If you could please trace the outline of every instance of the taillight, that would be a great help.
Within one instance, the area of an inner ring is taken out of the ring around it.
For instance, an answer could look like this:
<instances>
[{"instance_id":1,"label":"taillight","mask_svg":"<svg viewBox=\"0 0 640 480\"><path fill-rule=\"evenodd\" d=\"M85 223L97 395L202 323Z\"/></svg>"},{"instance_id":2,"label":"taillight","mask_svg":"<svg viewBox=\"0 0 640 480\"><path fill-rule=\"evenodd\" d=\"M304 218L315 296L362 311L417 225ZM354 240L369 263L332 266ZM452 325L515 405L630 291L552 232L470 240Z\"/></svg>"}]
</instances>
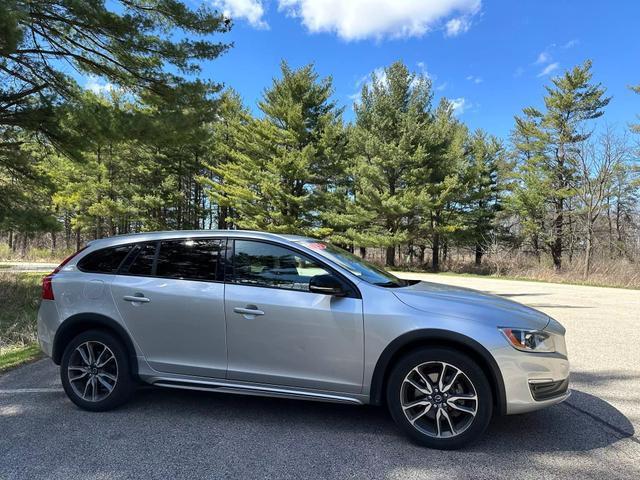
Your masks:
<instances>
[{"instance_id":1,"label":"taillight","mask_svg":"<svg viewBox=\"0 0 640 480\"><path fill-rule=\"evenodd\" d=\"M42 300L54 300L54 296L52 286L52 280L53 274L43 277L42 282Z\"/></svg>"},{"instance_id":2,"label":"taillight","mask_svg":"<svg viewBox=\"0 0 640 480\"><path fill-rule=\"evenodd\" d=\"M52 280L53 276L57 273L70 261L77 255L86 248L86 246L65 258L49 275L45 276L42 280L42 300L54 300L54 296L52 286Z\"/></svg>"}]
</instances>

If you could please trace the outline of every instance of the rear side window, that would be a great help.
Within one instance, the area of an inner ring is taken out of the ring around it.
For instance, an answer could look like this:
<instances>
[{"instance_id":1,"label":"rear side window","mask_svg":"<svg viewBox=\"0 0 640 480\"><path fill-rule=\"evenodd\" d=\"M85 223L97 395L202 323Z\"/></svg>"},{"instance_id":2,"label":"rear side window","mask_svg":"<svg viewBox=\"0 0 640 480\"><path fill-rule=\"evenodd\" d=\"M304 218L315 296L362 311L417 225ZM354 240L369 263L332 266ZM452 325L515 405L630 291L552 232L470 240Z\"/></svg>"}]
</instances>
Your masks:
<instances>
[{"instance_id":1,"label":"rear side window","mask_svg":"<svg viewBox=\"0 0 640 480\"><path fill-rule=\"evenodd\" d=\"M128 269L125 271L130 275L137 275L148 276L152 275L154 261L156 248L156 242L139 244L132 253L131 261L127 260L129 264Z\"/></svg>"},{"instance_id":2,"label":"rear side window","mask_svg":"<svg viewBox=\"0 0 640 480\"><path fill-rule=\"evenodd\" d=\"M78 270L89 273L99 273L112 274L116 273L119 267L127 255L133 247L133 245L123 245L119 246L101 249L88 254L78 262Z\"/></svg>"},{"instance_id":3,"label":"rear side window","mask_svg":"<svg viewBox=\"0 0 640 480\"><path fill-rule=\"evenodd\" d=\"M181 239L162 241L158 257L155 275L159 277L179 279L213 281L218 279L218 266L223 250L223 241L219 239Z\"/></svg>"}]
</instances>

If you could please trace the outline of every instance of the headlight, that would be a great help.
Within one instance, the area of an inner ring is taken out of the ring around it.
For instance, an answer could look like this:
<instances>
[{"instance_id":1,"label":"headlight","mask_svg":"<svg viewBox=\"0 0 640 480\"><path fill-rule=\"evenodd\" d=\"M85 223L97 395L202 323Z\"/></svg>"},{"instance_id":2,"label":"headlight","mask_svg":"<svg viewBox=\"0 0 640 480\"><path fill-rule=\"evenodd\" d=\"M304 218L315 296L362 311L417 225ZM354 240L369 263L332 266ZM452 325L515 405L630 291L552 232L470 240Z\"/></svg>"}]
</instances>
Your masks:
<instances>
[{"instance_id":1,"label":"headlight","mask_svg":"<svg viewBox=\"0 0 640 480\"><path fill-rule=\"evenodd\" d=\"M504 327L499 329L503 334L511 345L518 350L530 352L554 352L556 351L553 339L549 333L537 330L528 330L512 328L506 328Z\"/></svg>"}]
</instances>

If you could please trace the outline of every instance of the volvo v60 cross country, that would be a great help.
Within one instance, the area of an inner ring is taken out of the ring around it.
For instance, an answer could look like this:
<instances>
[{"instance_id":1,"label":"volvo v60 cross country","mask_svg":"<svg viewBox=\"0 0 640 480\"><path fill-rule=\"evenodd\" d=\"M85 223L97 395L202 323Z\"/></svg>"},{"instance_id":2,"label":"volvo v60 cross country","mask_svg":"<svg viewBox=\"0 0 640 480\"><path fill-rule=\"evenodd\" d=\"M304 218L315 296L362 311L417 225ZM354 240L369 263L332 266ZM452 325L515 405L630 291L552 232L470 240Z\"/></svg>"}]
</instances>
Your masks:
<instances>
[{"instance_id":1,"label":"volvo v60 cross country","mask_svg":"<svg viewBox=\"0 0 640 480\"><path fill-rule=\"evenodd\" d=\"M481 435L493 414L516 414L552 405L567 399L569 368L562 325L545 314L503 298L466 289L400 279L338 247L312 238L244 231L180 231L121 236L93 241L43 279L43 299L37 316L40 347L60 366L62 384L70 399L81 408L99 412L119 406L130 397L138 380L159 386L359 404L386 404L399 428L422 445L444 449L457 448Z\"/></svg>"}]
</instances>

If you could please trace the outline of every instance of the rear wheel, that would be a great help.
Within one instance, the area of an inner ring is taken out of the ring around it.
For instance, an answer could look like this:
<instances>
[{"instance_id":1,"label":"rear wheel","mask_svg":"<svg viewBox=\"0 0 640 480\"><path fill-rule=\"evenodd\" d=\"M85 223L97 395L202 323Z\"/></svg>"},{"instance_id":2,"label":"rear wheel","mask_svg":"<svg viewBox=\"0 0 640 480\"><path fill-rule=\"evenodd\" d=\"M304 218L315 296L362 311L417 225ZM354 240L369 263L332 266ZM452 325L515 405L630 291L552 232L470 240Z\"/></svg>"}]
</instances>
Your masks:
<instances>
[{"instance_id":1,"label":"rear wheel","mask_svg":"<svg viewBox=\"0 0 640 480\"><path fill-rule=\"evenodd\" d=\"M96 411L104 411L112 409L126 402L132 395L135 385L131 377L129 361L127 353L119 339L110 333L99 330L91 330L78 335L67 345L62 358L60 370L63 387L69 398L77 405L85 410Z\"/></svg>"},{"instance_id":2,"label":"rear wheel","mask_svg":"<svg viewBox=\"0 0 640 480\"><path fill-rule=\"evenodd\" d=\"M481 368L467 356L454 350L444 349L423 349L411 353L399 360L390 374L387 390L387 401L392 416L401 429L417 442L428 447L442 449L454 449L459 448L477 439L486 429L492 414L492 396L490 386Z\"/></svg>"}]
</instances>

